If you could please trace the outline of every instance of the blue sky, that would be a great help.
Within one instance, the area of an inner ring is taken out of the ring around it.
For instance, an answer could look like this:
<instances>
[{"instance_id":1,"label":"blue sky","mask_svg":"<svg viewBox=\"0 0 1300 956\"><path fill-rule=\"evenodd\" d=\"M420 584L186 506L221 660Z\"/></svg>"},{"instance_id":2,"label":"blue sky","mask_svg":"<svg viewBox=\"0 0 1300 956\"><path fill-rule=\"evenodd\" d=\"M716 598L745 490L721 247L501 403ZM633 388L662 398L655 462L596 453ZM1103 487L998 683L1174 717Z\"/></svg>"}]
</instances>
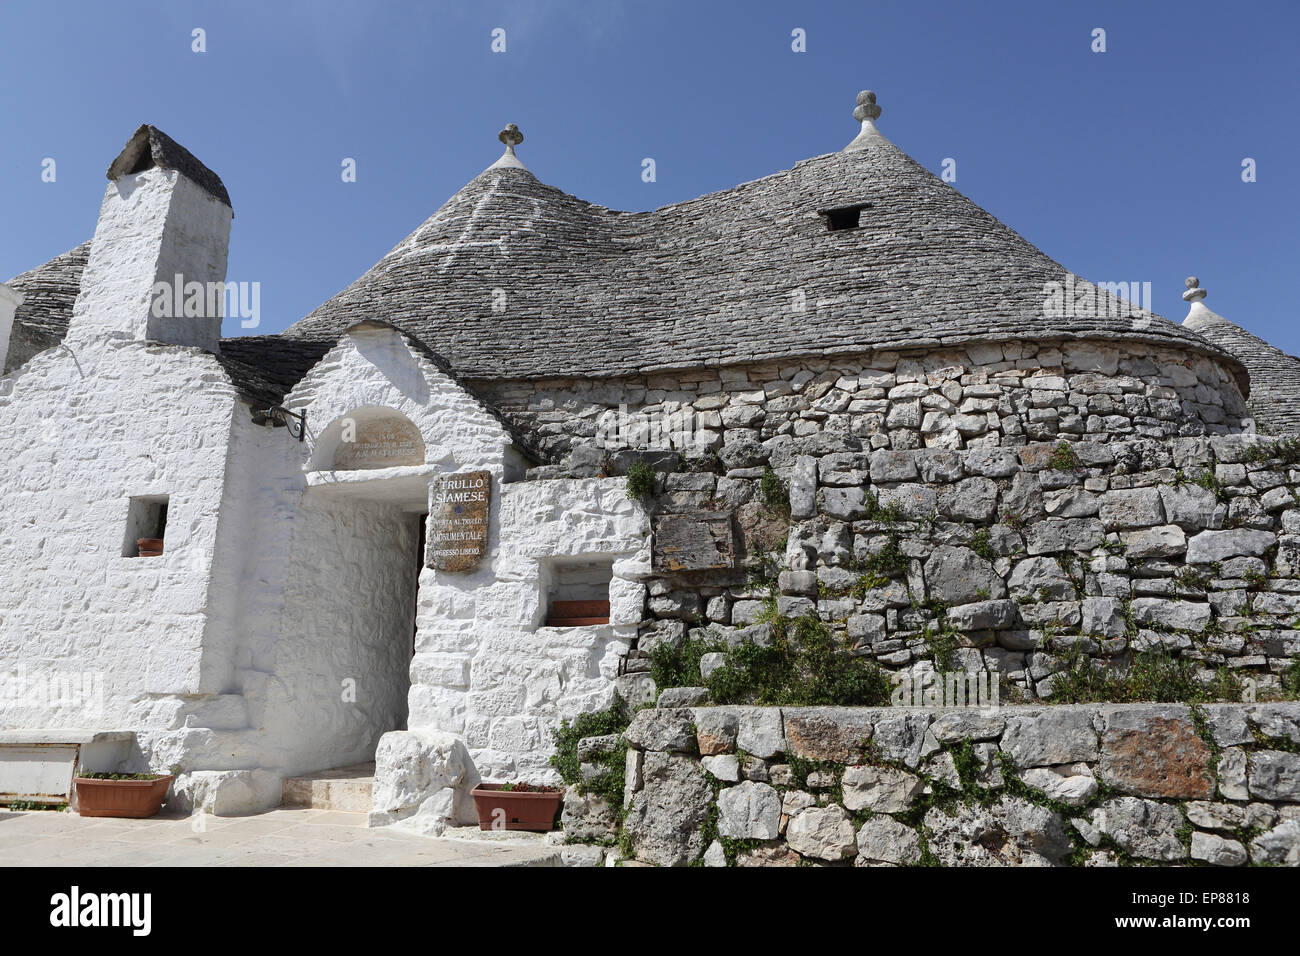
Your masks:
<instances>
[{"instance_id":1,"label":"blue sky","mask_svg":"<svg viewBox=\"0 0 1300 956\"><path fill-rule=\"evenodd\" d=\"M350 283L500 154L497 131L515 121L527 136L518 153L540 179L597 204L632 210L649 209L748 181L844 146L857 132L851 114L857 90L874 88L883 107L880 131L930 171L954 158L959 189L1070 269L1095 281L1150 281L1155 311L1181 321L1183 277L1195 272L1209 291L1207 305L1292 353L1300 354L1295 302L1300 289L1300 74L1294 57L1300 7L1294 0L1240 4L1185 2L619 2L615 0L515 0L511 2L140 2L86 3L8 0L0 37L0 113L7 121L0 157L0 278L23 272L92 236L106 168L137 124L152 122L191 150L225 180L235 208L228 279L261 282L262 333L281 330ZM357 182L341 181L343 158L356 159ZM193 28L205 29L207 52L191 52ZM492 30L506 30L506 53L491 52ZM1092 53L1092 30L1106 30L1106 53ZM56 160L56 182L41 182L42 160ZM1257 182L1241 181L1245 157L1256 160ZM656 182L640 178L645 156L656 159ZM806 31L806 53L790 49L795 28Z\"/></svg>"}]
</instances>

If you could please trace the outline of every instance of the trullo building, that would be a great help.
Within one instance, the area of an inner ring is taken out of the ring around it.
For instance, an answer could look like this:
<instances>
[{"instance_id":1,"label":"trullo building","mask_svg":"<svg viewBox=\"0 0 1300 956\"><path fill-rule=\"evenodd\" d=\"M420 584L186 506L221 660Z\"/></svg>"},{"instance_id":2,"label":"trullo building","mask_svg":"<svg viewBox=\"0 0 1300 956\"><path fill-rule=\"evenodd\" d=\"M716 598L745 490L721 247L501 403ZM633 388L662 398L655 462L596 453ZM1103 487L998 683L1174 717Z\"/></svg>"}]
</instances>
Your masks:
<instances>
[{"instance_id":1,"label":"trullo building","mask_svg":"<svg viewBox=\"0 0 1300 956\"><path fill-rule=\"evenodd\" d=\"M1129 306L1132 290L1079 279L913 160L876 130L881 107L865 92L854 111L861 130L848 145L753 182L649 212L610 211L545 184L516 153L523 134L507 126L504 152L358 280L281 334L227 338L206 291L224 282L233 203L218 175L158 129L142 125L113 162L93 238L0 287L0 776L0 792L59 798L73 769L176 769L173 802L232 814L278 804L288 779L377 761L372 819L434 829L464 817L474 779L552 781L550 730L612 698L651 696L649 650L705 628L729 642L761 639L766 600L784 615L817 614L853 652L894 671L928 666L925 625L946 612L964 668L998 673L1026 701L1048 695L1062 636L1108 667L1152 641L1274 682L1300 651L1285 599L1243 629L1236 585L1252 572L1287 576L1296 562L1293 473L1251 459L1257 432L1293 430L1298 363L1208 310L1194 281L1185 324ZM1175 599L1171 583L1187 567L1228 584ZM862 564L892 546L903 558L860 588ZM651 465L656 487L634 499L627 474ZM1208 468L1223 494L1186 479ZM1125 605L1140 609L1132 631L1119 614ZM206 306L188 308L192 283Z\"/></svg>"}]
</instances>

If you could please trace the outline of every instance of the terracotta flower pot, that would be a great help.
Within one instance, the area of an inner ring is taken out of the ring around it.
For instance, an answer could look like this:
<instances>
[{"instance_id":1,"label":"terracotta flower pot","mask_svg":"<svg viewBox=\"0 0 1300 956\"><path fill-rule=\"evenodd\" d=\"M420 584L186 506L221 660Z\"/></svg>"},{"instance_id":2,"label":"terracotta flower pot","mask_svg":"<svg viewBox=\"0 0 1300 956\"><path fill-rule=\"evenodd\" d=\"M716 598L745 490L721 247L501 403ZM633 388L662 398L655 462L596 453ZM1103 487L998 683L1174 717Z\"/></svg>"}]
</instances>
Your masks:
<instances>
[{"instance_id":1,"label":"terracotta flower pot","mask_svg":"<svg viewBox=\"0 0 1300 956\"><path fill-rule=\"evenodd\" d=\"M159 556L163 553L164 539L160 538L138 538L137 543L139 556Z\"/></svg>"},{"instance_id":2,"label":"terracotta flower pot","mask_svg":"<svg viewBox=\"0 0 1300 956\"><path fill-rule=\"evenodd\" d=\"M134 779L110 779L74 777L79 815L89 817L109 817L146 818L158 814L173 779L173 775L162 775L155 779L140 780Z\"/></svg>"},{"instance_id":3,"label":"terracotta flower pot","mask_svg":"<svg viewBox=\"0 0 1300 956\"><path fill-rule=\"evenodd\" d=\"M547 832L554 828L555 818L564 796L564 789L545 792L532 792L517 790L501 791L502 784L479 783L471 792L474 799L479 821L480 830L495 830L499 829Z\"/></svg>"}]
</instances>

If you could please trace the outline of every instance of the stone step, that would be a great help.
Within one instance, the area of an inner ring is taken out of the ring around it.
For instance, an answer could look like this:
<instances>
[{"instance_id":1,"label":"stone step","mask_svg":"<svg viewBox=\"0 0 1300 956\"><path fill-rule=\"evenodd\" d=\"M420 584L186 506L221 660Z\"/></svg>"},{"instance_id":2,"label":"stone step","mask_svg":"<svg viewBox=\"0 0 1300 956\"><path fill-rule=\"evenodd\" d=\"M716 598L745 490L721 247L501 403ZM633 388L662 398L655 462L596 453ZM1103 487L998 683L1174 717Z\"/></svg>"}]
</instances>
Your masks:
<instances>
[{"instance_id":1,"label":"stone step","mask_svg":"<svg viewBox=\"0 0 1300 956\"><path fill-rule=\"evenodd\" d=\"M283 805L287 807L301 807L356 812L366 812L370 811L375 768L374 762L324 770L285 779L283 785Z\"/></svg>"}]
</instances>

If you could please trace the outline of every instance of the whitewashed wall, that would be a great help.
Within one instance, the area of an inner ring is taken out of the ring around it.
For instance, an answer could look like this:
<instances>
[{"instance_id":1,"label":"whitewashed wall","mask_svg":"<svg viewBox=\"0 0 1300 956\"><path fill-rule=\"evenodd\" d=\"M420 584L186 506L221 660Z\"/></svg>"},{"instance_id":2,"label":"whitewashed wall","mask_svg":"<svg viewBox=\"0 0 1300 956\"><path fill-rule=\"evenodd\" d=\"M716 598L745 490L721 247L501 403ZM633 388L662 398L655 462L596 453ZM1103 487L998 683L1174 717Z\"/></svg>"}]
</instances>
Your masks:
<instances>
[{"instance_id":1,"label":"whitewashed wall","mask_svg":"<svg viewBox=\"0 0 1300 956\"><path fill-rule=\"evenodd\" d=\"M416 582L418 515L427 509L429 481L438 473L475 469L490 470L498 482L507 468L509 435L497 419L389 327L363 326L348 334L286 398L286 405L308 413L309 439L300 445L279 432L298 474L258 500L257 511L272 517L258 536L257 551L274 552L283 570L275 575L283 601L279 610L250 606L237 627L246 642L237 650L242 685L267 737L277 742L276 765L289 774L372 760L379 735L405 724ZM426 445L426 464L338 474L329 471L341 420L360 409L384 408L403 415L420 430ZM264 566L245 575L240 588L246 593L264 587L262 576L273 569Z\"/></svg>"},{"instance_id":2,"label":"whitewashed wall","mask_svg":"<svg viewBox=\"0 0 1300 956\"><path fill-rule=\"evenodd\" d=\"M148 722L151 695L216 693L226 688L228 664L203 644L210 598L207 585L216 537L235 394L213 356L191 349L165 349L137 342L113 340L47 351L0 382L0 616L0 670L12 676L21 668L29 678L92 670L103 678L103 711L33 706L26 700L0 699L0 727L61 726L118 729ZM131 496L170 495L165 553L157 558L127 558L122 553Z\"/></svg>"},{"instance_id":3,"label":"whitewashed wall","mask_svg":"<svg viewBox=\"0 0 1300 956\"><path fill-rule=\"evenodd\" d=\"M93 715L0 699L0 728L83 727L136 731L139 766L180 767L179 799L236 813L275 803L281 777L371 759L380 734L401 726L461 735L483 777L549 780L550 727L606 702L644 605L649 541L647 519L625 495L622 479L507 483L519 469L507 431L495 417L391 329L365 325L346 335L285 401L308 414L308 439L300 444L284 430L256 426L215 359L204 352L112 339L44 353L0 384L0 564L8 578L0 592L0 667L31 672L103 672L105 708ZM415 541L430 482L437 474L482 469L493 475L489 558L471 575L419 570ZM386 408L406 416L425 437L426 464L352 473L330 472L336 422L361 408ZM613 619L609 626L561 629L541 627L555 558L612 561ZM170 495L165 554L158 559L120 557L130 496ZM417 654L411 659L411 618L415 618Z\"/></svg>"},{"instance_id":4,"label":"whitewashed wall","mask_svg":"<svg viewBox=\"0 0 1300 956\"><path fill-rule=\"evenodd\" d=\"M649 525L644 512L626 497L626 479L590 479L515 483L500 487L491 541L492 555L473 576L425 571L421 583L417 654L412 666L410 725L460 733L481 776L488 780L524 779L530 782L554 782L559 778L547 763L553 750L549 731L563 719L606 706L611 700L620 657L627 652L644 608L646 589L640 580L649 574ZM548 563L556 558L597 558L612 558L611 623L605 627L543 628Z\"/></svg>"}]
</instances>

